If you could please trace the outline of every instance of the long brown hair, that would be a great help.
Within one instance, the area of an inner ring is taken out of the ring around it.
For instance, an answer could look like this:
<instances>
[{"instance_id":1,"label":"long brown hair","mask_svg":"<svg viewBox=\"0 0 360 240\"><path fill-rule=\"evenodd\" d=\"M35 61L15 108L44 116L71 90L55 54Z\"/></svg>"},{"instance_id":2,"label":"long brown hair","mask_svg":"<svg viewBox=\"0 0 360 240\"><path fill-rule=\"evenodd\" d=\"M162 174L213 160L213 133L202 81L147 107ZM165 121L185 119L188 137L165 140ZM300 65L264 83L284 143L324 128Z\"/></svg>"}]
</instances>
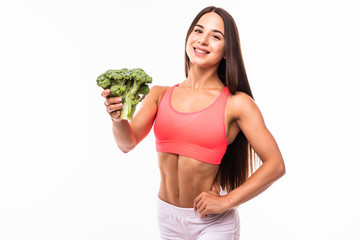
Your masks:
<instances>
[{"instance_id":1,"label":"long brown hair","mask_svg":"<svg viewBox=\"0 0 360 240\"><path fill-rule=\"evenodd\" d=\"M226 59L222 59L217 70L220 80L228 87L230 93L234 94L238 91L244 92L253 98L252 92L248 80L242 56L238 31L235 21L229 13L223 9L212 6L202 9L195 18L190 26L186 36L185 45L196 24L203 15L210 12L215 12L223 19L225 31L225 49ZM229 192L244 183L255 170L257 156L242 131L240 131L233 142L228 146L219 168L217 175L216 180L221 186ZM190 60L185 51L185 74L187 78L190 66Z\"/></svg>"}]
</instances>

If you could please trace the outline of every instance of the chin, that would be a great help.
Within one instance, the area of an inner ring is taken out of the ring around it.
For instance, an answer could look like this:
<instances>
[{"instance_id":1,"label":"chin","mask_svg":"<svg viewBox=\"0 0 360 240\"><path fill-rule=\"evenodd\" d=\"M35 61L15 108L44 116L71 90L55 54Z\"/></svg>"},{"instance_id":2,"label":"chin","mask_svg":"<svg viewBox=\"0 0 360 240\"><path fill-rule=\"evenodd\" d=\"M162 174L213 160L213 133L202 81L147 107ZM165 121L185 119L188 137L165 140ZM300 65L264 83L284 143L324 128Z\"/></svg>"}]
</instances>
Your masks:
<instances>
[{"instance_id":1,"label":"chin","mask_svg":"<svg viewBox=\"0 0 360 240\"><path fill-rule=\"evenodd\" d=\"M191 66L192 65L196 67L205 68L210 68L216 66L218 66L220 62L212 61L201 61L200 59L200 61L196 59L197 60L192 60L190 59Z\"/></svg>"}]
</instances>

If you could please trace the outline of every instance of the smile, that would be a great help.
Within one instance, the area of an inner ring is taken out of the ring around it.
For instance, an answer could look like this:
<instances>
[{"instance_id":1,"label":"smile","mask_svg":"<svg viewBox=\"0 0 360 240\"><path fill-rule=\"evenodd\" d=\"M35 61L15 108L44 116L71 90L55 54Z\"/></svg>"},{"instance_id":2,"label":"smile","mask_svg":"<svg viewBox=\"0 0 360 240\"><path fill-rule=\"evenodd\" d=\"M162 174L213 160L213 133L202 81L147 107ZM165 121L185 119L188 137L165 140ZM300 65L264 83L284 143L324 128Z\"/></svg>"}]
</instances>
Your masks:
<instances>
[{"instance_id":1,"label":"smile","mask_svg":"<svg viewBox=\"0 0 360 240\"><path fill-rule=\"evenodd\" d=\"M196 48L194 46L194 50L199 53L205 54L209 54L210 53Z\"/></svg>"}]
</instances>

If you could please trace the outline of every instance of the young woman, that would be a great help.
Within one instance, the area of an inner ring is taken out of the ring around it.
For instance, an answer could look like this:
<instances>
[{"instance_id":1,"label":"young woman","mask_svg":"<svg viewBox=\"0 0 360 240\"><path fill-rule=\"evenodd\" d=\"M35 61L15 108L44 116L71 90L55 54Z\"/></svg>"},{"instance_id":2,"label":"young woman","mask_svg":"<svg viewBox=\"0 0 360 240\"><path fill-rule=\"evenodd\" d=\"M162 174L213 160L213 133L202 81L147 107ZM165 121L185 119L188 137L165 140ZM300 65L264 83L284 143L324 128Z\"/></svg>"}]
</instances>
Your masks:
<instances>
[{"instance_id":1,"label":"young woman","mask_svg":"<svg viewBox=\"0 0 360 240\"><path fill-rule=\"evenodd\" d=\"M113 122L113 133L118 146L125 153L133 149L149 133L154 123L154 129L161 179L158 195L158 216L161 239L239 239L239 220L236 207L261 193L285 173L284 163L276 142L266 126L260 111L254 102L242 59L237 28L233 18L222 8L207 7L198 14L191 25L186 37L185 62L186 80L171 87L153 86L131 122L120 119L121 99L109 97L109 90L104 90L102 94L106 99L105 104ZM251 176L254 151L263 163Z\"/></svg>"}]
</instances>

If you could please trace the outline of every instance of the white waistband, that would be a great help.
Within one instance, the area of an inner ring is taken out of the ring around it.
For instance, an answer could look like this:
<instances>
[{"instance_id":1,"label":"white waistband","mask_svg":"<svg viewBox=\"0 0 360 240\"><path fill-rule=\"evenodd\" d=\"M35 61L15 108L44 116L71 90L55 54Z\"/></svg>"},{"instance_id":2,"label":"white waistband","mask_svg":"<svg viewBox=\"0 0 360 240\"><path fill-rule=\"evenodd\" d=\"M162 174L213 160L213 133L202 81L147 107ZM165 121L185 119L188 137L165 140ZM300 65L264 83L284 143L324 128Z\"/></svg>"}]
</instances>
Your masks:
<instances>
[{"instance_id":1,"label":"white waistband","mask_svg":"<svg viewBox=\"0 0 360 240\"><path fill-rule=\"evenodd\" d=\"M180 217L198 217L200 216L199 212L193 210L195 209L192 208L184 208L175 206L169 203L164 201L158 197L158 211L176 215Z\"/></svg>"}]
</instances>

